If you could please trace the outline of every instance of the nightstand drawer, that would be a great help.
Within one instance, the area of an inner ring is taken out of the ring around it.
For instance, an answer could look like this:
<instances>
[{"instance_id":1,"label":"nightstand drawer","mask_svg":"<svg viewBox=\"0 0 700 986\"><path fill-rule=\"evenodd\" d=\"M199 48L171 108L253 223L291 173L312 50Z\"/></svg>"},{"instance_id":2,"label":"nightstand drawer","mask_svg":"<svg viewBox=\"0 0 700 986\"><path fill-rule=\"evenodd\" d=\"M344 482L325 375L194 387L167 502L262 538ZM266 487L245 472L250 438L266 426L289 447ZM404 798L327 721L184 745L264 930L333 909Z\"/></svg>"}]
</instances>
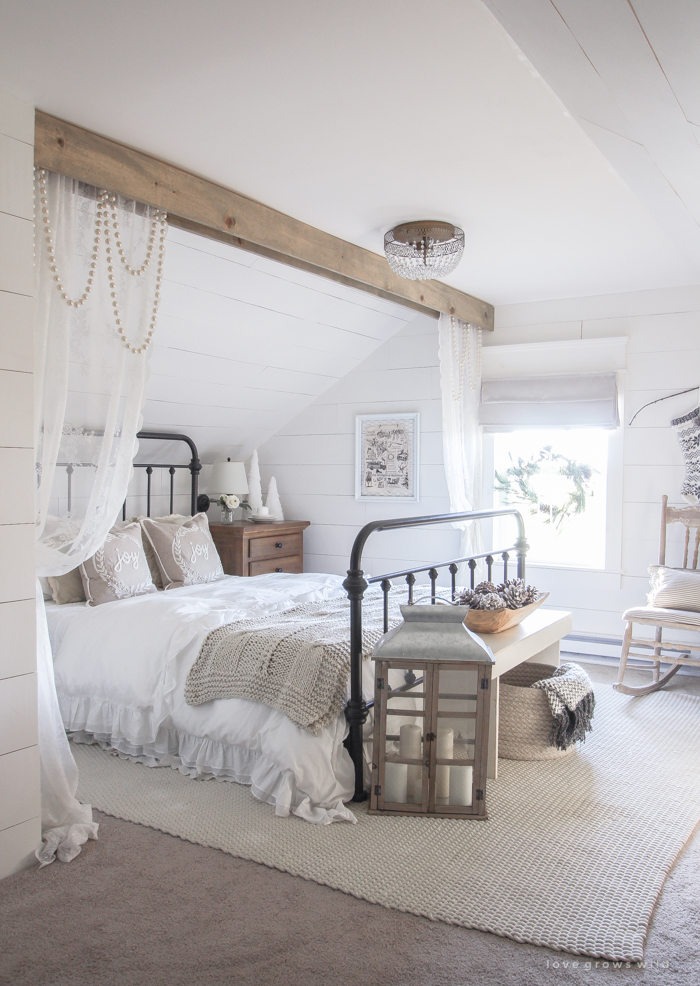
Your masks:
<instances>
[{"instance_id":1,"label":"nightstand drawer","mask_svg":"<svg viewBox=\"0 0 700 986\"><path fill-rule=\"evenodd\" d=\"M296 533L292 534L251 538L249 542L249 557L251 561L261 559L270 559L292 555L302 555L302 534ZM254 572L251 564L251 574L262 574L259 572ZM275 571L274 567L265 569L265 571Z\"/></svg>"},{"instance_id":2,"label":"nightstand drawer","mask_svg":"<svg viewBox=\"0 0 700 986\"><path fill-rule=\"evenodd\" d=\"M266 574L276 572L282 572L296 574L302 573L303 569L303 562L299 555L280 558L250 562L249 567L249 572L250 576Z\"/></svg>"},{"instance_id":3,"label":"nightstand drawer","mask_svg":"<svg viewBox=\"0 0 700 986\"><path fill-rule=\"evenodd\" d=\"M274 572L278 569L288 573L303 573L303 532L309 525L309 521L286 521L263 524L241 520L228 524L210 523L210 531L226 574L245 577Z\"/></svg>"}]
</instances>

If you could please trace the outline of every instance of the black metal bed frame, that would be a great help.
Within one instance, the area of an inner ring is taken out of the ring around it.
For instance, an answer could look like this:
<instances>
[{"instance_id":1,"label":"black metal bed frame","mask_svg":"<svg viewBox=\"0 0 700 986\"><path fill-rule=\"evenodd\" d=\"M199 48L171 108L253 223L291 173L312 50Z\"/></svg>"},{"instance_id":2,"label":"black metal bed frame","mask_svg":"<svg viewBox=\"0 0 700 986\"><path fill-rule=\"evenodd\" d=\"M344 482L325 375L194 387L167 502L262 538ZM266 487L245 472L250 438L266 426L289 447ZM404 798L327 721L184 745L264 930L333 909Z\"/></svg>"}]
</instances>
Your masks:
<instances>
[{"instance_id":1,"label":"black metal bed frame","mask_svg":"<svg viewBox=\"0 0 700 986\"><path fill-rule=\"evenodd\" d=\"M407 586L407 603L413 605L416 575L427 572L430 582L430 603L436 603L438 570L447 568L451 576L451 597L455 595L458 566L466 562L470 570L470 583L474 587L476 564L481 558L486 561L488 579L491 580L493 566L498 555L503 563L503 579L507 579L511 551L515 554L517 578L525 578L525 559L528 548L522 516L517 509L509 508L443 514L372 522L361 528L354 542L347 576L343 583L350 602L351 696L344 711L350 730L346 744L354 764L355 786L353 801L366 801L368 794L364 788L363 744L362 735L363 727L373 703L365 703L362 694L362 602L364 594L371 584L380 583L384 598L383 625L385 633L389 628L389 594L393 580L403 578ZM506 548L367 578L361 567L363 549L371 534L381 531L491 518L512 515L517 523L518 535L513 545ZM207 510L211 502L206 494L198 494L198 479L202 466L195 443L188 435L145 431L137 433L138 439L185 442L193 455L188 464L152 463L134 463L134 468L145 468L147 476L147 517L151 510L151 479L154 469L168 469L170 476L170 513L174 504L174 478L176 469L188 469L191 476L191 513ZM56 463L66 469L68 481L68 510L71 508L71 479L75 466L91 466L92 463ZM420 682L414 676L407 675L406 689ZM122 508L122 518L126 520L126 499Z\"/></svg>"},{"instance_id":2,"label":"black metal bed frame","mask_svg":"<svg viewBox=\"0 0 700 986\"><path fill-rule=\"evenodd\" d=\"M369 795L364 787L363 726L373 703L365 703L362 693L362 604L364 593L371 584L379 583L384 594L383 627L385 634L389 628L389 595L393 579L404 578L407 585L407 603L413 606L416 575L427 571L430 581L430 603L435 604L437 597L436 585L440 569L448 568L451 576L451 597L455 595L458 566L465 562L470 570L470 582L473 589L478 559L485 559L490 582L495 558L499 554L503 564L503 579L507 579L510 552L515 552L517 577L525 579L525 559L528 548L522 516L518 510L510 508L444 514L373 522L364 526L358 534L353 545L348 573L343 585L350 601L351 696L344 711L350 729L346 744L354 765L355 779L354 801L365 801ZM475 520L513 515L517 523L518 535L513 545L507 548L445 561L422 567L366 578L361 566L363 550L370 535L381 530L392 530L467 520ZM399 692L420 682L409 671L406 676L406 685L398 689Z\"/></svg>"}]
</instances>

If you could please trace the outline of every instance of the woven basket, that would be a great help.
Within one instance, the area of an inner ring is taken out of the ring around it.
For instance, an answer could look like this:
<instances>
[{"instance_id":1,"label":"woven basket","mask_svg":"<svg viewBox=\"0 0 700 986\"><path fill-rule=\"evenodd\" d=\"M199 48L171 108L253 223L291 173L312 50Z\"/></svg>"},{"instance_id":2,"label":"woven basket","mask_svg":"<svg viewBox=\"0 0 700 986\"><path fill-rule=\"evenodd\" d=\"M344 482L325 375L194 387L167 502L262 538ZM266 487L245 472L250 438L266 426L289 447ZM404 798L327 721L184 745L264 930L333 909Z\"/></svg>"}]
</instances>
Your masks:
<instances>
[{"instance_id":1,"label":"woven basket","mask_svg":"<svg viewBox=\"0 0 700 986\"><path fill-rule=\"evenodd\" d=\"M549 744L549 737L552 726L552 714L546 694L543 690L529 687L535 682L550 677L553 670L551 666L525 662L500 677L498 754L501 758L516 760L548 760L566 757L577 749L575 743L565 752Z\"/></svg>"}]
</instances>

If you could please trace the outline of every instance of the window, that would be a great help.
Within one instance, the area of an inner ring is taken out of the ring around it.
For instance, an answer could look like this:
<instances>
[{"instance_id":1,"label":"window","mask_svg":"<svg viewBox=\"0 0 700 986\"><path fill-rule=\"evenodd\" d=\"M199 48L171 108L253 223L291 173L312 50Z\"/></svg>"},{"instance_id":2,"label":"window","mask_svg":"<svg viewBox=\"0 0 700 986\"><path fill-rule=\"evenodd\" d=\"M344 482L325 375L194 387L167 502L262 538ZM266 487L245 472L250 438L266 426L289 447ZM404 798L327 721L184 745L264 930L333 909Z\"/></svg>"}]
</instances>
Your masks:
<instances>
[{"instance_id":1,"label":"window","mask_svg":"<svg viewBox=\"0 0 700 986\"><path fill-rule=\"evenodd\" d=\"M573 429L537 428L496 433L491 436L493 441L493 470L488 472L493 478L493 506L515 506L523 514L529 546L528 563L600 569L606 568L608 463L610 431L601 428ZM497 544L508 543L509 521L496 520L494 532Z\"/></svg>"},{"instance_id":2,"label":"window","mask_svg":"<svg viewBox=\"0 0 700 986\"><path fill-rule=\"evenodd\" d=\"M526 565L615 573L621 572L623 480L623 446L625 337L611 337L487 347L483 352L483 378L477 417L483 429L483 506L511 504L523 513L529 549ZM513 540L513 522L494 521L495 544L510 544ZM496 472L506 481L499 484Z\"/></svg>"}]
</instances>

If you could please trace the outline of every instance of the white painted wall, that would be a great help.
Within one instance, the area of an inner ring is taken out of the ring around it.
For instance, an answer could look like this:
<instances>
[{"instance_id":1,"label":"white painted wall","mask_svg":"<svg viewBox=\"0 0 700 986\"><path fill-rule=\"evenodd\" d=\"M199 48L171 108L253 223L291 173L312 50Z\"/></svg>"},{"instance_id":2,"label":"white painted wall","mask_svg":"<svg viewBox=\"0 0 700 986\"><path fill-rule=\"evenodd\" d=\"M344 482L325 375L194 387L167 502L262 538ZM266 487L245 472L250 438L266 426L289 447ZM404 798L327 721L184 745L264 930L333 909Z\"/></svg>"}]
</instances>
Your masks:
<instances>
[{"instance_id":1,"label":"white painted wall","mask_svg":"<svg viewBox=\"0 0 700 986\"><path fill-rule=\"evenodd\" d=\"M354 536L363 524L379 517L433 513L448 509L442 459L437 323L420 315L260 449L263 480L276 475L286 516L313 522L305 535L306 569L344 573ZM484 346L599 337L628 336L625 399L626 421L646 401L700 383L700 286L507 306L496 309L496 332L484 336ZM645 410L631 429L625 427L622 508L622 562L619 570L596 572L574 569L528 568L529 579L551 594L548 605L573 610L575 632L605 637L622 635L620 615L626 607L643 604L648 587L647 567L657 560L661 494L666 493L677 503L684 469L676 435L669 426L670 419L696 406L698 396L691 394ZM357 412L421 411L421 499L418 504L369 506L354 500L354 425ZM367 547L366 568L374 574L418 562L425 563L457 552L457 539L453 533L415 532L376 535L378 548ZM593 651L604 653L606 648L594 644ZM680 528L671 536L677 546Z\"/></svg>"},{"instance_id":2,"label":"white painted wall","mask_svg":"<svg viewBox=\"0 0 700 986\"><path fill-rule=\"evenodd\" d=\"M443 467L437 320L420 314L259 449L264 491L271 475L276 477L286 518L311 520L311 527L305 532L305 570L345 574L354 537L364 524L377 519L437 513L450 510ZM356 502L354 493L355 423L356 414L393 412L420 412L420 503L380 502ZM365 570L375 575L457 555L460 537L450 528L376 533L370 538L363 560Z\"/></svg>"},{"instance_id":3,"label":"white painted wall","mask_svg":"<svg viewBox=\"0 0 700 986\"><path fill-rule=\"evenodd\" d=\"M415 312L382 298L171 226L168 230L161 306L145 392L142 430L186 433L195 441L204 467L200 476L200 491L206 492L211 463L224 458L244 459L411 320ZM191 455L184 443L141 441L136 462L187 463ZM152 516L169 513L169 474L157 469L152 475ZM136 469L127 498L128 516L146 512L146 471ZM73 509L81 510L89 498L92 480L89 470L75 470L72 481ZM63 516L67 509L67 476L59 469L54 482L50 512ZM176 471L174 510L189 512L189 472ZM70 393L74 415L85 402L84 394Z\"/></svg>"},{"instance_id":4,"label":"white painted wall","mask_svg":"<svg viewBox=\"0 0 700 986\"><path fill-rule=\"evenodd\" d=\"M0 555L5 561L0 579L0 797L0 878L34 862L33 852L40 844L40 805L35 644L33 488L34 484L33 424L33 165L34 107L0 92Z\"/></svg>"},{"instance_id":5,"label":"white painted wall","mask_svg":"<svg viewBox=\"0 0 700 986\"><path fill-rule=\"evenodd\" d=\"M354 368L413 317L414 312L376 296L171 226L168 231L161 306L143 413L143 428L164 431L186 431L197 443L203 463L211 463L222 457L244 458ZM143 445L144 456L153 455L153 444Z\"/></svg>"},{"instance_id":6,"label":"white painted wall","mask_svg":"<svg viewBox=\"0 0 700 986\"><path fill-rule=\"evenodd\" d=\"M627 336L622 512L622 559L620 571L594 572L529 567L529 577L552 594L547 604L573 610L574 632L619 637L624 627L619 616L627 607L644 604L648 586L648 566L657 562L662 494L668 494L672 503L681 502L679 491L685 470L676 434L669 421L698 405L697 393L676 398L644 410L631 428L626 425L636 410L646 402L700 383L700 286L506 306L496 309L496 331L484 343L494 345L555 340ZM681 527L670 528L669 562L677 565L670 553L680 548Z\"/></svg>"}]
</instances>

